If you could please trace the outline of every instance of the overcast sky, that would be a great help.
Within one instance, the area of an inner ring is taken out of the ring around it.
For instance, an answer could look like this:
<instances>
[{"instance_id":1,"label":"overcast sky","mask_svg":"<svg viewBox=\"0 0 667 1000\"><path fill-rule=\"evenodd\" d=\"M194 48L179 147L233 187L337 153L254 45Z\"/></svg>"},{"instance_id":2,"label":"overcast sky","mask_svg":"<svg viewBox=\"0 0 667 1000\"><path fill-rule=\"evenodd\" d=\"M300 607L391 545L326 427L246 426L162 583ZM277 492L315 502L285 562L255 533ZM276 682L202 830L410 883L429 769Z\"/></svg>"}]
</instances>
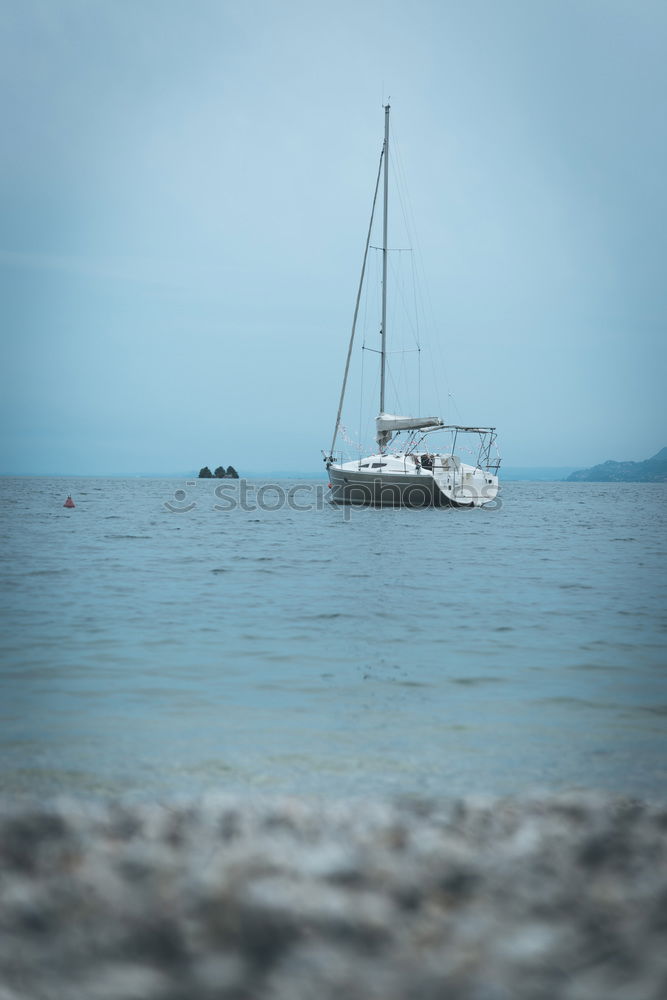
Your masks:
<instances>
[{"instance_id":1,"label":"overcast sky","mask_svg":"<svg viewBox=\"0 0 667 1000\"><path fill-rule=\"evenodd\" d=\"M391 96L392 116L422 261L433 362L423 360L441 389L430 396L422 384L422 410L431 413L446 399L449 419L497 425L506 465L590 465L606 459L643 459L667 444L664 398L667 308L667 4L662 0L235 0L7 0L1 5L0 264L3 351L1 472L48 473L186 472L202 465L233 464L243 472L317 471L331 439L382 133L382 102Z\"/></svg>"}]
</instances>

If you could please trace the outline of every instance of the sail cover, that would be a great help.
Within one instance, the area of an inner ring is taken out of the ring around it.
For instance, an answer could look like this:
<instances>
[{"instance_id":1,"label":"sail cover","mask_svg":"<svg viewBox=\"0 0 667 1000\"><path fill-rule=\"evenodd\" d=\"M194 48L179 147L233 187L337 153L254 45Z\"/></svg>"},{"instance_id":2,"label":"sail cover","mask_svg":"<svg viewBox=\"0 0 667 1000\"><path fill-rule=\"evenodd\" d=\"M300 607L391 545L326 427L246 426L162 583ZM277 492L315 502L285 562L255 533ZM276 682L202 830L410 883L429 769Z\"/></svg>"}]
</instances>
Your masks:
<instances>
[{"instance_id":1,"label":"sail cover","mask_svg":"<svg viewBox=\"0 0 667 1000\"><path fill-rule=\"evenodd\" d=\"M399 416L385 413L381 413L376 419L376 433L379 446L383 447L389 440L395 432L402 430L415 430L443 425L441 419L436 417L411 417Z\"/></svg>"}]
</instances>

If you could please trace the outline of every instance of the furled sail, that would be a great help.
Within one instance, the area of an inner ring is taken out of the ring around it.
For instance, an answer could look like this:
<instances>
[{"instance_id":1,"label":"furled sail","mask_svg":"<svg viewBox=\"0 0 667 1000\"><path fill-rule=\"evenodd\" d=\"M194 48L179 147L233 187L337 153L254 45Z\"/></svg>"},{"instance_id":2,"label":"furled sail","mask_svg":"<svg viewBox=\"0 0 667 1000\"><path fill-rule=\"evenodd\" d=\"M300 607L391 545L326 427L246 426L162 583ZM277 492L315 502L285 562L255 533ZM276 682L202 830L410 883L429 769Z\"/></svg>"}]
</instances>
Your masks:
<instances>
[{"instance_id":1,"label":"furled sail","mask_svg":"<svg viewBox=\"0 0 667 1000\"><path fill-rule=\"evenodd\" d=\"M376 419L376 434L379 447L384 447L388 442L395 432L402 430L418 430L424 428L443 426L442 419L435 417L411 417L399 416L386 413L381 413Z\"/></svg>"}]
</instances>

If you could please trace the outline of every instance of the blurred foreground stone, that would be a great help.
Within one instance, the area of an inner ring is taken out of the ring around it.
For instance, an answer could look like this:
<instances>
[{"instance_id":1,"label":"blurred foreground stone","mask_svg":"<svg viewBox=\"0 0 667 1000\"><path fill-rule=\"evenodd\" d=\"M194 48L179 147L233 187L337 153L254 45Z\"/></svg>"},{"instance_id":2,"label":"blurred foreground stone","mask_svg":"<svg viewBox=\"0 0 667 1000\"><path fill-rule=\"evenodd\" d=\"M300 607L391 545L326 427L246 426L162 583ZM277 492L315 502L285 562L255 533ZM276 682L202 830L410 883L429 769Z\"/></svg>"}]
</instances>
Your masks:
<instances>
[{"instance_id":1,"label":"blurred foreground stone","mask_svg":"<svg viewBox=\"0 0 667 1000\"><path fill-rule=\"evenodd\" d=\"M662 1000L667 994L667 806L586 796L515 800L336 802L305 800L204 799L195 804L97 805L63 802L34 806L5 803L0 807L0 1000L363 1000L602 1000Z\"/></svg>"}]
</instances>

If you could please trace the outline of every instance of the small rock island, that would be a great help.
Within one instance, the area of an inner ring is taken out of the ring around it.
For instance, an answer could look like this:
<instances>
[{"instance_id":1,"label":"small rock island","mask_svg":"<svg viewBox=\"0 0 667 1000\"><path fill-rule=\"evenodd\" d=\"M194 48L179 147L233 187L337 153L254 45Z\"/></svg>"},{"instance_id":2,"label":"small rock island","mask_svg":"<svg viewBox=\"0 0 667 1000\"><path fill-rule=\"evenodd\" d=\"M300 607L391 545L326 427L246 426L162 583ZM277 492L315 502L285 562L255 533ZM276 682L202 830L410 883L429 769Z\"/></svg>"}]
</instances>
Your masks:
<instances>
[{"instance_id":1,"label":"small rock island","mask_svg":"<svg viewBox=\"0 0 667 1000\"><path fill-rule=\"evenodd\" d=\"M230 465L225 469L222 465L217 467L213 473L208 466L201 468L198 475L198 478L203 479L209 479L213 478L224 479L222 478L238 479L239 475L235 468Z\"/></svg>"},{"instance_id":2,"label":"small rock island","mask_svg":"<svg viewBox=\"0 0 667 1000\"><path fill-rule=\"evenodd\" d=\"M631 461L619 462L610 460L589 469L573 472L566 481L571 482L649 482L656 483L667 482L667 446L651 458L638 462Z\"/></svg>"}]
</instances>

